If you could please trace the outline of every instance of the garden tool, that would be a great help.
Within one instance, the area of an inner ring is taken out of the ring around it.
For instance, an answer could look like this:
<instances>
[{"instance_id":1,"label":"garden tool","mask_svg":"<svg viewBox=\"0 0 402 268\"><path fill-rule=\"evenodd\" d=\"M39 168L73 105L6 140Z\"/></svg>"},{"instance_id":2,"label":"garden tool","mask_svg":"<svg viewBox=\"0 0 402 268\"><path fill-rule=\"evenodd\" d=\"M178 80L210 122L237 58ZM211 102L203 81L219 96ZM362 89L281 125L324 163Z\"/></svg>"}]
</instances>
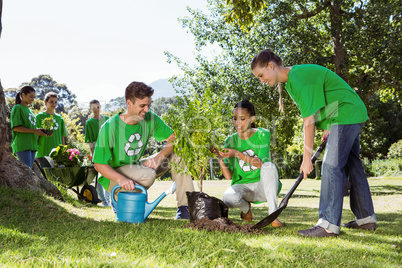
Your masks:
<instances>
[{"instance_id":1,"label":"garden tool","mask_svg":"<svg viewBox=\"0 0 402 268\"><path fill-rule=\"evenodd\" d=\"M278 216L287 206L288 202L290 198L293 194L296 189L303 179L304 175L302 171L296 180L294 184L289 191L282 200L277 210L266 217L256 224L251 227L253 229L258 228L262 228L268 225L275 220ZM312 157L311 161L314 164L316 160L319 156L325 147L327 142L328 136L328 134L323 140L322 142Z\"/></svg>"},{"instance_id":2,"label":"garden tool","mask_svg":"<svg viewBox=\"0 0 402 268\"><path fill-rule=\"evenodd\" d=\"M118 201L116 201L115 195L115 191L121 187L119 184L112 188L111 195L112 203L116 210L116 220L125 222L134 223L143 223L148 216L166 195L170 194L175 193L177 186L175 181L170 188L159 196L154 202L150 203L147 202L147 192L145 188L140 185L136 185L135 188L141 190L141 192L118 192Z\"/></svg>"}]
</instances>

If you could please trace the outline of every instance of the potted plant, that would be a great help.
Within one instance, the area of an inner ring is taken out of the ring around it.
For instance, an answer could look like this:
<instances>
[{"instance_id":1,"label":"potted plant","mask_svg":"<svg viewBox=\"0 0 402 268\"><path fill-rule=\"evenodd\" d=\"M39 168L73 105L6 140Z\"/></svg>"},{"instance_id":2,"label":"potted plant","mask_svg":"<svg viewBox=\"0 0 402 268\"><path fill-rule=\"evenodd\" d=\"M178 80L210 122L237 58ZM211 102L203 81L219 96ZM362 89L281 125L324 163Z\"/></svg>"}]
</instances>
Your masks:
<instances>
[{"instance_id":1,"label":"potted plant","mask_svg":"<svg viewBox=\"0 0 402 268\"><path fill-rule=\"evenodd\" d=\"M177 96L177 102L170 109L168 113L164 116L164 120L173 128L176 136L174 143L174 151L182 160L186 167L184 168L179 165L175 165L178 170L192 176L195 180L199 180L199 188L202 193L202 181L206 176L210 167L210 160L213 156L210 150L211 146L222 150L223 144L227 136L227 132L231 129L228 114L230 107L226 104L217 96L212 94L211 90L208 87L203 93L186 96Z\"/></svg>"},{"instance_id":2,"label":"potted plant","mask_svg":"<svg viewBox=\"0 0 402 268\"><path fill-rule=\"evenodd\" d=\"M60 145L52 150L49 156L54 162L54 167L44 167L43 170L46 176L46 178L59 183L68 187L74 191L78 195L79 199L96 204L100 201L97 196L96 190L94 186L90 185L96 177L98 173L97 173L89 159L82 154L78 149L70 145ZM82 186L81 190L80 192L78 186ZM76 186L76 189L71 187Z\"/></svg>"},{"instance_id":3,"label":"potted plant","mask_svg":"<svg viewBox=\"0 0 402 268\"><path fill-rule=\"evenodd\" d=\"M214 95L208 87L201 93L188 96L179 96L176 103L171 108L164 118L175 132L174 151L180 158L184 166L176 163L173 164L177 170L192 176L194 179L199 181L198 185L200 192L186 192L191 222L206 217L211 219L228 216L228 207L222 200L204 193L202 187L203 180L208 173L210 166L210 160L213 156L210 150L211 146L223 151L224 142L227 136L227 132L231 129L230 117L228 115L231 108L218 96Z\"/></svg>"},{"instance_id":4,"label":"potted plant","mask_svg":"<svg viewBox=\"0 0 402 268\"><path fill-rule=\"evenodd\" d=\"M42 132L43 132L49 136L53 134L53 130L54 122L53 115L49 115L51 116L46 118L42 120Z\"/></svg>"}]
</instances>

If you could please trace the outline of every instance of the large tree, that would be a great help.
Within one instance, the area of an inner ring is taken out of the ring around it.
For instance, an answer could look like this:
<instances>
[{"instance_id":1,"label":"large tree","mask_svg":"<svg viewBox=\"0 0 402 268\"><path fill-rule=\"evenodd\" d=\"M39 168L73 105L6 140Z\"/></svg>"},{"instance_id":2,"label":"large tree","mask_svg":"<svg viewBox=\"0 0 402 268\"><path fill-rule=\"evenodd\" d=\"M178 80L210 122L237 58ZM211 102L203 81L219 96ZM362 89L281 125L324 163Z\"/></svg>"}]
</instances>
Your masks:
<instances>
[{"instance_id":1,"label":"large tree","mask_svg":"<svg viewBox=\"0 0 402 268\"><path fill-rule=\"evenodd\" d=\"M380 92L389 99L384 100L397 108L401 108L401 73L400 66L402 49L400 40L401 24L401 6L398 1L389 0L371 1L258 1L238 1L208 0L210 12L189 9L190 15L182 19L183 26L195 36L197 58L198 64L191 66L182 60L167 52L170 61L176 61L184 72L184 76L174 77L174 86L188 89L193 94L202 94L207 86L217 95L225 101L234 104L239 100L247 98L255 104L260 121L260 126L270 129L273 134L272 151L278 166L291 166L296 159L291 155L301 136L301 128L296 125L300 116L297 108L287 93L283 92L285 107L285 113L278 113L278 94L266 85L261 85L251 72L250 65L253 56L263 49L270 48L282 57L285 65L313 63L322 65L336 72L350 84L368 105L370 115L374 115L372 109L377 109L370 99L381 100L376 97ZM390 115L394 120L387 122L393 126L387 129L375 129L382 132L381 146L363 146L368 150L376 149L386 150L391 143L401 138L401 133L393 130L400 128L400 115ZM203 57L203 48L212 44L218 45L220 49L214 58ZM377 117L373 116L364 131L369 133L376 124ZM372 157L380 156L385 154L371 151L365 155ZM365 135L368 145L370 140L377 140L371 135ZM387 131L392 128L392 133Z\"/></svg>"},{"instance_id":2,"label":"large tree","mask_svg":"<svg viewBox=\"0 0 402 268\"><path fill-rule=\"evenodd\" d=\"M312 56L317 61L333 68L335 72L360 91L360 96L365 100L378 90L382 88L393 89L399 89L395 94L401 94L402 71L400 66L402 51L401 39L400 35L402 28L402 6L400 0L377 0L373 1L351 0L327 0L313 1L301 0L286 1L242 0L240 1L226 1L226 21L240 25L246 31L251 31L255 27L261 26L268 29L277 31L274 35L269 34L269 38L274 37L272 41L286 47L288 57L297 62L303 62Z\"/></svg>"},{"instance_id":3,"label":"large tree","mask_svg":"<svg viewBox=\"0 0 402 268\"><path fill-rule=\"evenodd\" d=\"M44 192L57 198L61 198L61 193L54 185L39 175L39 176L29 167L16 159L11 153L11 148L8 134L10 130L7 120L7 108L3 89L0 82L0 186L4 186L31 189L29 190ZM1 25L2 5L3 1L0 0L0 36L1 38L2 23Z\"/></svg>"},{"instance_id":4,"label":"large tree","mask_svg":"<svg viewBox=\"0 0 402 268\"><path fill-rule=\"evenodd\" d=\"M45 95L50 92L55 92L58 96L58 104L56 108L57 113L65 112L67 113L70 108L77 105L76 95L71 92L65 84L59 84L49 75L42 74L37 77L32 78L31 82L25 82L20 85L20 89L21 88L26 85L31 86L35 89L36 93L36 98L40 100L44 100ZM5 93L7 97L15 97L18 91L17 89L8 89Z\"/></svg>"}]
</instances>

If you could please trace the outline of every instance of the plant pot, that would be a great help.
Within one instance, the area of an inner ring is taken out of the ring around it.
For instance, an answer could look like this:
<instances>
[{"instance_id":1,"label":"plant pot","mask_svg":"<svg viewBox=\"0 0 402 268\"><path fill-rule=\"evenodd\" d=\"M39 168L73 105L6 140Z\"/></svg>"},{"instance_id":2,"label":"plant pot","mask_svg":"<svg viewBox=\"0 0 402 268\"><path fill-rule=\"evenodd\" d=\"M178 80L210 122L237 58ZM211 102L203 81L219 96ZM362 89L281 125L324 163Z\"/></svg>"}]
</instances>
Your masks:
<instances>
[{"instance_id":1,"label":"plant pot","mask_svg":"<svg viewBox=\"0 0 402 268\"><path fill-rule=\"evenodd\" d=\"M50 130L42 129L42 132L46 134L47 135L51 136L53 134L53 130Z\"/></svg>"},{"instance_id":2,"label":"plant pot","mask_svg":"<svg viewBox=\"0 0 402 268\"><path fill-rule=\"evenodd\" d=\"M211 220L222 217L228 218L228 207L221 199L214 197L202 192L197 192L195 191L191 192L187 191L186 193L188 202L188 206L190 217L190 222L201 219L207 216Z\"/></svg>"}]
</instances>

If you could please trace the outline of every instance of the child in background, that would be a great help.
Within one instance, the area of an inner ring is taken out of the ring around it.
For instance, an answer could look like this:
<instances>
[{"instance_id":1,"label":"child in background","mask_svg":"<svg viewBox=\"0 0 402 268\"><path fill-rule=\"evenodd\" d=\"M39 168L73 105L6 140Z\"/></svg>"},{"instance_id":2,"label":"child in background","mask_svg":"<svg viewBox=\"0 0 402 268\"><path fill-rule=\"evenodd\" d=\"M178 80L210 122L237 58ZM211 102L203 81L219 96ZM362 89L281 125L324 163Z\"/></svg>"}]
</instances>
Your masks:
<instances>
[{"instance_id":1,"label":"child in background","mask_svg":"<svg viewBox=\"0 0 402 268\"><path fill-rule=\"evenodd\" d=\"M233 122L238 132L226 138L225 145L227 152L221 152L212 147L211 151L217 155L222 172L225 178L232 181L231 187L226 190L223 196L223 201L231 208L241 208L241 219L250 223L253 218L251 211L251 202L263 202L267 201L270 215L277 210L277 195L280 190L280 183L275 165L271 162L270 155L270 140L271 134L268 129L260 128L255 128L255 110L253 104L247 100L243 100L234 106L233 115ZM276 218L271 224L274 227L282 227L285 225Z\"/></svg>"},{"instance_id":2,"label":"child in background","mask_svg":"<svg viewBox=\"0 0 402 268\"><path fill-rule=\"evenodd\" d=\"M263 83L268 83L272 88L275 84L286 83L286 90L298 106L304 121L304 149L303 160L299 171L304 173L304 179L314 169L311 160L313 150L315 126L324 129L324 137L331 132L328 138L322 166L322 174L319 210L319 220L315 226L306 230L298 230L299 235L312 237L322 237L335 236L339 234L343 204L343 199L346 180L351 183L350 200L350 206L357 219L342 225L348 228L354 228L375 231L377 222L368 182L360 158L360 145L359 134L364 122L368 119L367 110L363 102L353 89L340 77L327 68L313 64L308 64L283 67L281 57L274 54L270 49L262 51L255 56L251 64L251 69L254 75Z\"/></svg>"},{"instance_id":3,"label":"child in background","mask_svg":"<svg viewBox=\"0 0 402 268\"><path fill-rule=\"evenodd\" d=\"M11 146L13 151L19 160L32 168L38 146L37 145L37 136L47 136L41 129L36 127L36 119L32 112L28 107L29 105L33 103L36 94L35 89L30 86L24 86L16 96L15 105L12 109L11 114L12 142Z\"/></svg>"},{"instance_id":4,"label":"child in background","mask_svg":"<svg viewBox=\"0 0 402 268\"><path fill-rule=\"evenodd\" d=\"M53 123L52 130L53 132L51 136L43 136L39 137L38 142L38 151L36 157L38 158L42 158L50 154L51 150L55 148L61 144L65 145L67 133L65 124L63 119L61 115L54 113L58 102L58 98L57 94L53 92L50 92L45 95L44 100L44 109L46 110L36 115L36 123L37 127L42 127L42 123L44 119L49 118L53 119Z\"/></svg>"},{"instance_id":5,"label":"child in background","mask_svg":"<svg viewBox=\"0 0 402 268\"><path fill-rule=\"evenodd\" d=\"M98 100L95 99L90 102L90 109L93 113L93 117L87 120L85 127L85 142L90 146L91 153L93 157L95 146L101 126L109 119L109 117L100 115L101 104ZM103 201L102 204L104 206L110 206L110 194L97 182L97 190L99 199Z\"/></svg>"}]
</instances>

